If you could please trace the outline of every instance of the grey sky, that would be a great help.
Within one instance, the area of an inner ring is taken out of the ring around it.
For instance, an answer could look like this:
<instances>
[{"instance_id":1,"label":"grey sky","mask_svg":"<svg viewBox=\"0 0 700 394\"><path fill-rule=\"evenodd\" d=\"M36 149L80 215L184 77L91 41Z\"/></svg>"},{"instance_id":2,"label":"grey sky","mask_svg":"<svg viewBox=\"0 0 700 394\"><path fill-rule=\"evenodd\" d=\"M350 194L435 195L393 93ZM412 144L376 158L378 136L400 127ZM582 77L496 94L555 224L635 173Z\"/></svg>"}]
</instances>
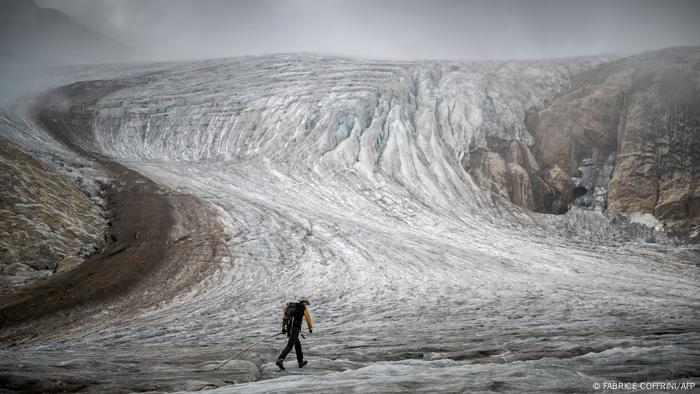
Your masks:
<instances>
[{"instance_id":1,"label":"grey sky","mask_svg":"<svg viewBox=\"0 0 700 394\"><path fill-rule=\"evenodd\" d=\"M140 49L145 59L176 59L231 56L280 52L312 52L355 55L369 57L411 59L445 58L460 59L547 57L616 52L634 52L671 46L700 45L700 0L620 0L600 1L534 0L530 1L380 0L261 0L239 1L208 0L36 0L40 6L59 9L81 24L115 38L132 47Z\"/></svg>"}]
</instances>

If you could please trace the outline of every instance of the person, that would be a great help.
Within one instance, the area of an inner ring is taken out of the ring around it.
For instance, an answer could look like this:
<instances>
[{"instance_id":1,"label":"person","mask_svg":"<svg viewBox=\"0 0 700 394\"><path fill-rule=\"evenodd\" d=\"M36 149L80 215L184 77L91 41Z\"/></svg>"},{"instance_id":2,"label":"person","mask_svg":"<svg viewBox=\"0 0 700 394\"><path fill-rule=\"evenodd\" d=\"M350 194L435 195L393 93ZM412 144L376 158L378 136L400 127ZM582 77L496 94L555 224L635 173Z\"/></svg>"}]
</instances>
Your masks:
<instances>
[{"instance_id":1,"label":"person","mask_svg":"<svg viewBox=\"0 0 700 394\"><path fill-rule=\"evenodd\" d=\"M306 321L309 333L313 333L311 316L307 307L310 305L309 299L305 297L301 297L298 303L291 302L287 303L283 311L283 322L282 333L286 333L288 337L288 342L275 363L281 370L285 370L283 362L293 347L295 350L299 368L303 368L307 363L303 358L303 353L299 337L302 325L302 316Z\"/></svg>"}]
</instances>

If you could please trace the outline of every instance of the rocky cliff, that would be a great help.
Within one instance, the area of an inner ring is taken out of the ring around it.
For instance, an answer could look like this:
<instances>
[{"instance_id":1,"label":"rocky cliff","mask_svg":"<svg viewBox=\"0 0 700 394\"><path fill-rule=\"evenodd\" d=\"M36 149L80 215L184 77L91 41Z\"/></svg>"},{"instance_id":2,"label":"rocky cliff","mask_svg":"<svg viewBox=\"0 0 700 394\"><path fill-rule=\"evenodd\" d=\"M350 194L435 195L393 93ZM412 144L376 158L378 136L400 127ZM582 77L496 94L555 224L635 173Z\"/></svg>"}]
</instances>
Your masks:
<instances>
[{"instance_id":1,"label":"rocky cliff","mask_svg":"<svg viewBox=\"0 0 700 394\"><path fill-rule=\"evenodd\" d=\"M69 178L60 174L12 143L0 138L0 285L21 283L29 279L46 276L52 272L72 269L86 257L99 250L104 243L105 218L98 204L71 182Z\"/></svg>"},{"instance_id":2,"label":"rocky cliff","mask_svg":"<svg viewBox=\"0 0 700 394\"><path fill-rule=\"evenodd\" d=\"M645 53L602 65L576 76L575 88L547 103L541 111L534 108L527 113L524 122L534 137L534 143L529 145L521 139L495 139L489 142L487 150L477 149L471 159L471 173L480 185L524 207L543 212L563 213L572 205L613 212L652 214L670 230L697 239L700 213L700 47L680 47Z\"/></svg>"}]
</instances>

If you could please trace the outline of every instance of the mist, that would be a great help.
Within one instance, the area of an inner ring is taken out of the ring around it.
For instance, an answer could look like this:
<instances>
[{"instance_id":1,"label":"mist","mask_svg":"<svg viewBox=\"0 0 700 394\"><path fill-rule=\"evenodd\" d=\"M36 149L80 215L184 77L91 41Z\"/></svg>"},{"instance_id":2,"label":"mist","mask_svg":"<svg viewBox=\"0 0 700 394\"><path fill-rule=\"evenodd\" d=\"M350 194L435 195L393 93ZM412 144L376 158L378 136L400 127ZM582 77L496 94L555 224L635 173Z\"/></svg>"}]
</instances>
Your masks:
<instances>
[{"instance_id":1,"label":"mist","mask_svg":"<svg viewBox=\"0 0 700 394\"><path fill-rule=\"evenodd\" d=\"M577 1L543 0L524 1L388 0L375 1L303 0L276 1L272 0L238 1L208 0L36 0L38 6L57 9L88 29L113 38L133 50L128 60L169 60L253 55L284 52L308 52L390 59L490 59L558 57L608 53L631 53L671 46L700 44L700 2L688 0L654 1Z\"/></svg>"}]
</instances>

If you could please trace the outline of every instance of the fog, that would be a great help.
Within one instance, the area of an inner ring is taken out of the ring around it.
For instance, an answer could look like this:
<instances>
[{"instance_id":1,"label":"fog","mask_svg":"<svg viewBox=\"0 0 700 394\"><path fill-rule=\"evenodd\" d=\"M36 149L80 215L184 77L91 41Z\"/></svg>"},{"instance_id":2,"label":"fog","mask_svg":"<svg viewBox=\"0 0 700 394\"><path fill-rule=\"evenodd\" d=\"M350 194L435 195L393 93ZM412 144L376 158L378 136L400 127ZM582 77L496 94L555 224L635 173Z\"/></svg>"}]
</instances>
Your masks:
<instances>
[{"instance_id":1,"label":"fog","mask_svg":"<svg viewBox=\"0 0 700 394\"><path fill-rule=\"evenodd\" d=\"M606 53L628 53L679 45L698 45L700 41L700 2L693 0L645 1L566 1L560 0L506 1L502 0L472 1L439 0L435 1L399 0L289 0L285 1L265 0L237 1L209 0L36 0L39 6L57 9L70 16L75 22L119 41L132 49L135 57L146 60L204 58L286 52L310 52L396 59L450 59L537 58Z\"/></svg>"}]
</instances>

